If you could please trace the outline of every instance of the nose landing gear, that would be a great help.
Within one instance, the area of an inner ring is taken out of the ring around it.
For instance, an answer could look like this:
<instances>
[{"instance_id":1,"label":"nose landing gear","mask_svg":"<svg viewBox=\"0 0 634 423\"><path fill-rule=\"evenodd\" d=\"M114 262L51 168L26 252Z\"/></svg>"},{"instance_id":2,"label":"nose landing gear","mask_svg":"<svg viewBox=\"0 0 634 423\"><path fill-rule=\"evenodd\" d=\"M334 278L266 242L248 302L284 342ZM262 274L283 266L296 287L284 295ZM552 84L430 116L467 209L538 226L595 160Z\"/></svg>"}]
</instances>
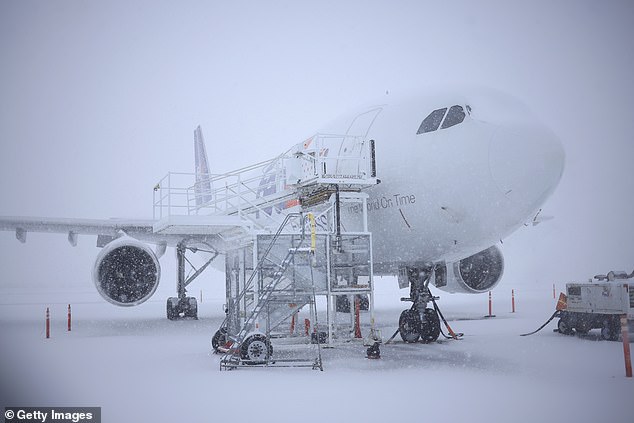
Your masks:
<instances>
[{"instance_id":1,"label":"nose landing gear","mask_svg":"<svg viewBox=\"0 0 634 423\"><path fill-rule=\"evenodd\" d=\"M420 340L425 343L431 343L436 341L440 334L440 319L434 308L425 308L422 314L417 310L413 308L402 312L399 319L399 327L398 331L403 341L407 343L414 343Z\"/></svg>"},{"instance_id":2,"label":"nose landing gear","mask_svg":"<svg viewBox=\"0 0 634 423\"><path fill-rule=\"evenodd\" d=\"M421 270L408 268L402 273L406 274L410 284L410 297L400 299L403 301L410 301L413 303L411 308L403 311L400 316L399 321L399 328L385 344L389 343L399 334L404 342L409 343L414 343L420 340L425 343L433 343L438 339L441 333L447 338L458 339L464 334L454 332L451 328L442 314L435 301L437 298L432 295L428 285L431 279L433 272L433 268L428 268ZM449 336L443 333L441 327L441 319L447 328ZM426 307L431 302L433 307Z\"/></svg>"},{"instance_id":3,"label":"nose landing gear","mask_svg":"<svg viewBox=\"0 0 634 423\"><path fill-rule=\"evenodd\" d=\"M427 307L428 303L434 301L428 286L433 272L433 268L416 269L408 267L405 271L410 284L410 298L402 298L403 301L410 301L413 303L411 308L402 312L399 319L399 327L398 331L404 342L410 343L417 342L419 339L426 343L436 342L440 334L440 320L436 309Z\"/></svg>"}]
</instances>

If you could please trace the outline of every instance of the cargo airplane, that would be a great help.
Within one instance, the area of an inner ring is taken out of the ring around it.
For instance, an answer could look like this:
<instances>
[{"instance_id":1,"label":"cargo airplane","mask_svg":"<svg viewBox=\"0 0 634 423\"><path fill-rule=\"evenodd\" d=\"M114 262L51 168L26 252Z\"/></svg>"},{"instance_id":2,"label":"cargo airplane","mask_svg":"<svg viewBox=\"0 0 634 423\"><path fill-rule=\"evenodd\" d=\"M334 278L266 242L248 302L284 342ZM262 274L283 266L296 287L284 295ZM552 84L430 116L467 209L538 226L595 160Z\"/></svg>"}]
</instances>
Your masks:
<instances>
[{"instance_id":1,"label":"cargo airplane","mask_svg":"<svg viewBox=\"0 0 634 423\"><path fill-rule=\"evenodd\" d=\"M436 340L439 329L438 317L427 308L430 298L429 284L443 291L475 294L488 292L501 281L504 265L502 253L496 244L526 223L536 222L542 206L558 185L563 171L565 154L559 139L520 102L510 96L487 88L460 92L440 92L402 98L388 96L379 104L342 117L324 128L318 133L341 134L374 141L377 175L381 183L368 189L367 214L368 226L373 238L374 275L397 275L402 288L409 284L412 307L401 314L399 325L402 338L408 342ZM0 217L0 230L15 231L16 238L24 243L30 231L67 233L69 242L76 246L78 234L97 235L97 244L102 248L94 265L93 280L103 299L120 306L140 305L154 294L160 279L159 259L167 246L176 247L179 265L178 296L168 299L167 314L170 319L182 316L197 317L196 298L186 296L184 270L184 251L191 245L207 245L215 253L213 235L202 233L155 233L153 219L141 221L11 217ZM204 177L209 171L200 126L195 132L196 172L196 202L201 205L210 200L210 184ZM262 174L262 180L281 177ZM274 186L284 186L284 181L275 181ZM148 243L158 245L155 251Z\"/></svg>"}]
</instances>

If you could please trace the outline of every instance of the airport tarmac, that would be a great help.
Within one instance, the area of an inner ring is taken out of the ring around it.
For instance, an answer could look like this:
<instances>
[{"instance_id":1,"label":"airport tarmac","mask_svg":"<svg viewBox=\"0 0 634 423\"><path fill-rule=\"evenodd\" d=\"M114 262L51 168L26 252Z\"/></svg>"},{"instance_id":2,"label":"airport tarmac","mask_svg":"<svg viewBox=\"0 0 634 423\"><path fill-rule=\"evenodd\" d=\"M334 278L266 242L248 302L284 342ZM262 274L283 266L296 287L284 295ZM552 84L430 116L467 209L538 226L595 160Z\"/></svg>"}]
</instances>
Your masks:
<instances>
[{"instance_id":1,"label":"airport tarmac","mask_svg":"<svg viewBox=\"0 0 634 423\"><path fill-rule=\"evenodd\" d=\"M461 341L441 339L433 344L404 344L398 336L394 344L381 346L381 360L365 359L365 346L353 341L330 349L322 349L324 372L307 369L245 368L224 372L219 370L220 355L211 354L210 339L222 320L222 294L218 291L205 293L197 321L168 321L164 315L165 303L160 294L139 307L119 308L105 302L90 287L74 290L29 292L22 290L5 290L0 297L0 310L2 406L99 406L103 422L174 421L262 421L266 422L381 421L414 417L436 422L531 422L536 421L631 422L634 417L634 380L625 378L622 343L601 341L597 330L582 338L555 333L556 321L534 336L518 336L538 328L554 311L555 303L547 287L516 287L516 313L511 313L510 284L504 283L493 291L493 318L483 318L488 312L487 296L439 294L441 308L454 330L465 334ZM375 299L376 319L385 340L395 331L399 313L407 306L397 301L401 294L392 278L378 279ZM51 339L45 339L44 313L47 306L52 313ZM72 332L66 331L67 304L72 303Z\"/></svg>"}]
</instances>

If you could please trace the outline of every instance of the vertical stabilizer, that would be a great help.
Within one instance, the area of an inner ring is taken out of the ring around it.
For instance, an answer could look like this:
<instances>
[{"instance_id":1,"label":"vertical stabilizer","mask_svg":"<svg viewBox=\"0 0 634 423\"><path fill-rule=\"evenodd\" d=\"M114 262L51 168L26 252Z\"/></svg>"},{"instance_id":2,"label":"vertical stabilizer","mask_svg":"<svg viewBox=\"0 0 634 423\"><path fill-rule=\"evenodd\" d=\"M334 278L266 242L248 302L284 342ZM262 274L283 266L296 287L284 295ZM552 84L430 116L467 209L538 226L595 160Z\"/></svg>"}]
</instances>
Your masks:
<instances>
[{"instance_id":1,"label":"vertical stabilizer","mask_svg":"<svg viewBox=\"0 0 634 423\"><path fill-rule=\"evenodd\" d=\"M196 180L194 188L197 207L208 203L212 198L211 194L212 190L211 183L211 176L201 127L199 125L194 132L195 167L195 178Z\"/></svg>"}]
</instances>

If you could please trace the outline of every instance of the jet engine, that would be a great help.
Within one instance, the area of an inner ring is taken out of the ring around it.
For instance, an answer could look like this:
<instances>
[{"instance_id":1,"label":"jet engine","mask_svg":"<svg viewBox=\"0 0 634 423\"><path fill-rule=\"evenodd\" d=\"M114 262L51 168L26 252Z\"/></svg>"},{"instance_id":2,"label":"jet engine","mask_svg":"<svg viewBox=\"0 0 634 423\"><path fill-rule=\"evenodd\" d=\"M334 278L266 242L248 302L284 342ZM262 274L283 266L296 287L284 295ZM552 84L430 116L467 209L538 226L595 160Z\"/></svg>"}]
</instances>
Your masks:
<instances>
[{"instance_id":1,"label":"jet engine","mask_svg":"<svg viewBox=\"0 0 634 423\"><path fill-rule=\"evenodd\" d=\"M457 262L446 264L436 267L434 285L439 289L453 293L482 293L490 290L497 285L501 279L504 268L504 261L502 253L495 245L489 248Z\"/></svg>"},{"instance_id":2,"label":"jet engine","mask_svg":"<svg viewBox=\"0 0 634 423\"><path fill-rule=\"evenodd\" d=\"M100 295L110 303L120 306L134 306L144 302L153 295L158 285L160 277L160 264L155 254L150 247L135 239L126 236L113 241L106 245L97 256L93 269L93 280Z\"/></svg>"}]
</instances>

